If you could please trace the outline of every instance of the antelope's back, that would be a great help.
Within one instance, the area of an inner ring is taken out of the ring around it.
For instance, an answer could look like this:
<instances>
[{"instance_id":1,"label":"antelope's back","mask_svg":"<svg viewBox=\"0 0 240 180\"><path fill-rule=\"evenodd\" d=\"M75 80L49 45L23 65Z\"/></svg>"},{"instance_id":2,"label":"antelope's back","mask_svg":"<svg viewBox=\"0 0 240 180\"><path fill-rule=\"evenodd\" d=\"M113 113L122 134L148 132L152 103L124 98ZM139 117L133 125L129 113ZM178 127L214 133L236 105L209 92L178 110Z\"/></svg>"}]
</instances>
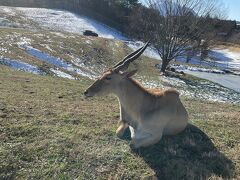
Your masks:
<instances>
[{"instance_id":1,"label":"antelope's back","mask_svg":"<svg viewBox=\"0 0 240 180\"><path fill-rule=\"evenodd\" d=\"M186 110L186 109L181 101L180 97L180 93L177 90L173 89L169 89L164 91L165 102L166 104L164 105L168 106L168 107L176 110L176 114L177 116L181 116L183 118L188 119L188 114Z\"/></svg>"}]
</instances>

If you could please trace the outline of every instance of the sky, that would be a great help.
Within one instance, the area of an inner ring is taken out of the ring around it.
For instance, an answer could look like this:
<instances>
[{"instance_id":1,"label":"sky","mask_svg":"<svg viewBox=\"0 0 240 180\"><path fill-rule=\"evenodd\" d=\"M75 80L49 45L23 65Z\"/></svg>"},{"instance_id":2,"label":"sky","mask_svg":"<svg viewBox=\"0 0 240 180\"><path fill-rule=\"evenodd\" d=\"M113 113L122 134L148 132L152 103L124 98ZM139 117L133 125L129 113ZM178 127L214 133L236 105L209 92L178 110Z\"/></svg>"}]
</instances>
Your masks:
<instances>
[{"instance_id":1,"label":"sky","mask_svg":"<svg viewBox=\"0 0 240 180\"><path fill-rule=\"evenodd\" d=\"M223 0L220 2L223 2L228 11L227 13L228 19L233 20L235 20L240 21L240 0ZM140 0L140 2L144 2L144 0Z\"/></svg>"},{"instance_id":2,"label":"sky","mask_svg":"<svg viewBox=\"0 0 240 180\"><path fill-rule=\"evenodd\" d=\"M229 19L233 20L237 20L240 21L240 0L224 0L224 4L225 2L227 9L228 7L229 12L228 13Z\"/></svg>"}]
</instances>

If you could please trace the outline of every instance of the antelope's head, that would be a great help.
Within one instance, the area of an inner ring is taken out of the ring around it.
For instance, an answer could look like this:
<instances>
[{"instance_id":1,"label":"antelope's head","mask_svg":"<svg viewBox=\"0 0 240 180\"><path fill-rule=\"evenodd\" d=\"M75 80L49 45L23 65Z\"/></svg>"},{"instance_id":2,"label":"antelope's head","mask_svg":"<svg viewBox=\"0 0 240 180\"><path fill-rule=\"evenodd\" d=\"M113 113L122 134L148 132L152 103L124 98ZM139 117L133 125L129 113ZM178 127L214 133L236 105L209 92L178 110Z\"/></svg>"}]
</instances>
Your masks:
<instances>
[{"instance_id":1,"label":"antelope's head","mask_svg":"<svg viewBox=\"0 0 240 180\"><path fill-rule=\"evenodd\" d=\"M149 43L148 41L143 47L139 49L125 57L125 58L109 70L107 71L89 87L83 94L87 97L91 97L96 95L101 96L101 95L105 95L116 92L117 89L121 87L121 83L127 79L128 78L134 75L137 71L137 70L130 71L126 71L131 63L135 60L141 56L141 55L146 49Z\"/></svg>"}]
</instances>

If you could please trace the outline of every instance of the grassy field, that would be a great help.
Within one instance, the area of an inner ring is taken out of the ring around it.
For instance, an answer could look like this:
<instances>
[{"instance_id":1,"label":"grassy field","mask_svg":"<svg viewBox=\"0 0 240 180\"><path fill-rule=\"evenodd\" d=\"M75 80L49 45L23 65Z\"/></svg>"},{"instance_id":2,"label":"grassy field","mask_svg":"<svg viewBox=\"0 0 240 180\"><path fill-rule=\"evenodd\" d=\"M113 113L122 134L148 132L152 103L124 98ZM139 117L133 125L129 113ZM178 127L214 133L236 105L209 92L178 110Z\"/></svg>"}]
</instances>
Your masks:
<instances>
[{"instance_id":1,"label":"grassy field","mask_svg":"<svg viewBox=\"0 0 240 180\"><path fill-rule=\"evenodd\" d=\"M22 72L14 71L0 65L0 179L128 179L208 179L227 179L240 178L240 144L239 140L240 106L236 105L202 101L183 98L184 103L189 113L191 122L186 131L175 137L164 137L157 145L134 152L129 148L129 142L128 133L125 140L118 139L115 134L119 117L118 103L115 97L109 96L104 98L84 99L82 93L86 87L92 84L90 80L82 78L78 81L68 80L46 76L38 76Z\"/></svg>"}]
</instances>

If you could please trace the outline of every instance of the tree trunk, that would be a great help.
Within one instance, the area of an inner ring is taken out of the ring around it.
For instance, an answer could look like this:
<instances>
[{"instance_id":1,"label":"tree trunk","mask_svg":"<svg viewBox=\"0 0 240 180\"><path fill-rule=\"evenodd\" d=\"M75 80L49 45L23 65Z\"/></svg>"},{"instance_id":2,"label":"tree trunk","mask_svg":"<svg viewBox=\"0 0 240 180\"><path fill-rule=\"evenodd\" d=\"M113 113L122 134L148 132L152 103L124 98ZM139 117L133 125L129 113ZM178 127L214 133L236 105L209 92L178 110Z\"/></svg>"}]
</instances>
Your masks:
<instances>
[{"instance_id":1,"label":"tree trunk","mask_svg":"<svg viewBox=\"0 0 240 180\"><path fill-rule=\"evenodd\" d=\"M161 71L163 73L165 73L167 67L169 63L168 60L162 60L162 64Z\"/></svg>"}]
</instances>

